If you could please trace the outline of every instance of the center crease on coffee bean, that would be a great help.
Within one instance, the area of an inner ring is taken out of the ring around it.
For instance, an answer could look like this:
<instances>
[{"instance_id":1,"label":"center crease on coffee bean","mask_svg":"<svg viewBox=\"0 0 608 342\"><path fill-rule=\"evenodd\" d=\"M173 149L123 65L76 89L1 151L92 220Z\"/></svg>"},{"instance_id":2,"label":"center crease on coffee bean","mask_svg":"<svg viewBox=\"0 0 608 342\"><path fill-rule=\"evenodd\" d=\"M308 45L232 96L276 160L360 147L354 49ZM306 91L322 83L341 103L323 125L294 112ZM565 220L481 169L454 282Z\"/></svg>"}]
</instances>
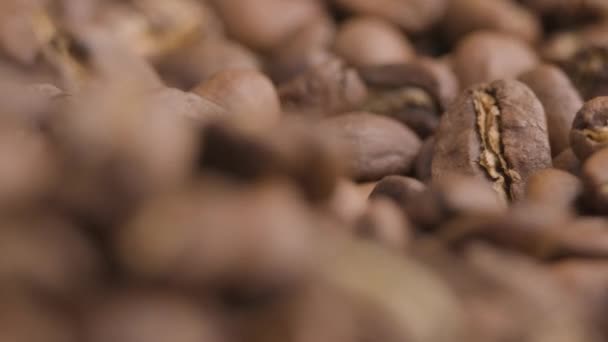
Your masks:
<instances>
[{"instance_id":1,"label":"center crease on coffee bean","mask_svg":"<svg viewBox=\"0 0 608 342\"><path fill-rule=\"evenodd\" d=\"M608 141L608 127L599 127L597 128L590 129L588 128L583 130L583 134L588 138L594 141L599 142L604 142Z\"/></svg>"},{"instance_id":2,"label":"center crease on coffee bean","mask_svg":"<svg viewBox=\"0 0 608 342\"><path fill-rule=\"evenodd\" d=\"M496 100L489 90L478 90L473 92L473 102L475 106L477 131L481 142L480 146L481 150L480 154L479 163L493 182L493 188L503 200L508 201L511 199L510 187L513 180L512 174L514 171L510 170L507 162L503 156L503 148L501 138L501 113Z\"/></svg>"},{"instance_id":3,"label":"center crease on coffee bean","mask_svg":"<svg viewBox=\"0 0 608 342\"><path fill-rule=\"evenodd\" d=\"M370 100L364 108L365 110L379 114L389 115L403 108L409 107L430 108L435 108L434 102L430 95L422 89L415 87L408 87L379 93Z\"/></svg>"}]
</instances>

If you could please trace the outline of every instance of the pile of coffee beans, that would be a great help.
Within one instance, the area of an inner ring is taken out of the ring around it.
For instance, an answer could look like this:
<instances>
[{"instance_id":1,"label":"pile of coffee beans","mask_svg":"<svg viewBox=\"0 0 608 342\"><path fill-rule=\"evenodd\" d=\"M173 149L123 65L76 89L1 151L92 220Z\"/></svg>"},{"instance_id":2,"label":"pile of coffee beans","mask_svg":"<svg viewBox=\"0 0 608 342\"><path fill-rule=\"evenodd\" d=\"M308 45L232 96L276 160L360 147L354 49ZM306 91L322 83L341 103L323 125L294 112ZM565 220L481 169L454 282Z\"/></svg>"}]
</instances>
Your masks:
<instances>
[{"instance_id":1,"label":"pile of coffee beans","mask_svg":"<svg viewBox=\"0 0 608 342\"><path fill-rule=\"evenodd\" d=\"M608 0L0 0L0 342L608 342Z\"/></svg>"}]
</instances>

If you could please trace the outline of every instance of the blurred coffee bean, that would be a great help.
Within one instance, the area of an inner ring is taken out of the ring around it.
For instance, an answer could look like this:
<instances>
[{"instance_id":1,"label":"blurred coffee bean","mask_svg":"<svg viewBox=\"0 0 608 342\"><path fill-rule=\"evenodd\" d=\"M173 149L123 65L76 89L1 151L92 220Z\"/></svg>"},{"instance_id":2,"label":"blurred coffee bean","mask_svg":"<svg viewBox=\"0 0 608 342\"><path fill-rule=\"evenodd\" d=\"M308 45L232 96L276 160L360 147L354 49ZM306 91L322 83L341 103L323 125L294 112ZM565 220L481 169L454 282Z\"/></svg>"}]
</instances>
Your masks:
<instances>
[{"instance_id":1,"label":"blurred coffee bean","mask_svg":"<svg viewBox=\"0 0 608 342\"><path fill-rule=\"evenodd\" d=\"M493 215L503 212L506 206L502 200L487 181L481 179L451 174L434 181L421 195L411 199L405 208L408 215L416 226L429 230L437 229L438 225L449 219L462 216Z\"/></svg>"},{"instance_id":2,"label":"blurred coffee bean","mask_svg":"<svg viewBox=\"0 0 608 342\"><path fill-rule=\"evenodd\" d=\"M408 32L423 32L440 20L446 8L449 1L441 0L383 0L379 1L359 0L331 0L341 7L349 11L359 14L375 16L382 18L398 25Z\"/></svg>"},{"instance_id":3,"label":"blurred coffee bean","mask_svg":"<svg viewBox=\"0 0 608 342\"><path fill-rule=\"evenodd\" d=\"M495 191L505 200L517 200L523 197L524 188L529 175L535 171L551 166L551 156L545 115L542 105L531 90L520 82L507 80L478 85L470 88L457 99L443 116L436 138L435 150L432 163L433 180L440 179L446 174L457 173L491 180Z\"/></svg>"},{"instance_id":4,"label":"blurred coffee bean","mask_svg":"<svg viewBox=\"0 0 608 342\"><path fill-rule=\"evenodd\" d=\"M84 317L84 337L86 341L97 342L115 341L120 342L150 342L159 341L194 342L201 341L218 342L223 340L214 318L195 305L192 300L169 292L133 289L108 294L93 302L86 310Z\"/></svg>"},{"instance_id":5,"label":"blurred coffee bean","mask_svg":"<svg viewBox=\"0 0 608 342\"><path fill-rule=\"evenodd\" d=\"M352 157L348 160L350 169L354 178L360 181L378 180L387 175L402 174L408 173L413 166L415 158L419 150L421 143L415 133L395 120L365 112L354 112L323 120L320 125L329 135L342 142L352 151Z\"/></svg>"},{"instance_id":6,"label":"blurred coffee bean","mask_svg":"<svg viewBox=\"0 0 608 342\"><path fill-rule=\"evenodd\" d=\"M278 91L282 105L288 113L317 116L327 116L333 114L338 114L358 108L366 98L368 94L366 87L357 71L345 65L341 59L332 58L327 61L319 64L288 82L281 85Z\"/></svg>"},{"instance_id":7,"label":"blurred coffee bean","mask_svg":"<svg viewBox=\"0 0 608 342\"><path fill-rule=\"evenodd\" d=\"M389 199L396 203L399 207L404 208L412 204L413 201L417 201L420 195L426 190L426 186L418 180L402 176L393 175L385 177L377 183L370 195L369 194L370 199L380 199L382 198Z\"/></svg>"},{"instance_id":8,"label":"blurred coffee bean","mask_svg":"<svg viewBox=\"0 0 608 342\"><path fill-rule=\"evenodd\" d=\"M101 285L103 267L101 257L95 247L87 237L68 223L57 218L42 216L24 219L3 220L0 224L0 246L4 256L0 262L0 284L11 284L23 288L29 288L63 298L67 300L76 300L87 294Z\"/></svg>"},{"instance_id":9,"label":"blurred coffee bean","mask_svg":"<svg viewBox=\"0 0 608 342\"><path fill-rule=\"evenodd\" d=\"M266 182L250 187L234 185L212 179L174 194L152 199L116 234L115 246L118 258L125 271L142 279L159 280L188 288L199 288L206 285L222 289L230 289L239 293L264 292L294 285L311 270L315 259L315 218L291 187L277 182Z\"/></svg>"},{"instance_id":10,"label":"blurred coffee bean","mask_svg":"<svg viewBox=\"0 0 608 342\"><path fill-rule=\"evenodd\" d=\"M432 69L432 62L420 62L416 61L408 64L394 64L362 68L360 72L363 79L370 89L370 94L363 106L364 110L396 119L413 129L423 138L433 133L437 128L440 116L449 95L451 84L442 78L437 69Z\"/></svg>"},{"instance_id":11,"label":"blurred coffee bean","mask_svg":"<svg viewBox=\"0 0 608 342\"><path fill-rule=\"evenodd\" d=\"M608 95L608 75L607 70L608 50L608 46L589 46L578 51L568 59L562 62L561 66L571 79L573 83L579 91L584 100L590 100L596 97Z\"/></svg>"},{"instance_id":12,"label":"blurred coffee bean","mask_svg":"<svg viewBox=\"0 0 608 342\"><path fill-rule=\"evenodd\" d=\"M608 213L608 149L604 149L592 155L583 165L581 171L581 178L584 183L585 187L586 204L595 211L601 214L605 214Z\"/></svg>"},{"instance_id":13,"label":"blurred coffee bean","mask_svg":"<svg viewBox=\"0 0 608 342\"><path fill-rule=\"evenodd\" d=\"M217 73L208 80L194 88L193 93L218 105L224 109L227 115L226 119L245 131L262 132L277 125L281 115L281 109L276 89L270 80L260 72L253 70L225 70Z\"/></svg>"},{"instance_id":14,"label":"blurred coffee bean","mask_svg":"<svg viewBox=\"0 0 608 342\"><path fill-rule=\"evenodd\" d=\"M479 82L491 82L499 79L515 77L534 68L538 62L535 52L523 41L503 33L484 31L476 31L462 38L454 49L451 61L455 72L460 82L461 87L468 87Z\"/></svg>"},{"instance_id":15,"label":"blurred coffee bean","mask_svg":"<svg viewBox=\"0 0 608 342\"><path fill-rule=\"evenodd\" d=\"M322 201L330 197L336 186L339 177L346 173L346 158L343 146L336 142L322 130L317 130L315 125L284 123L280 127L264 137L256 134L247 134L228 126L220 124L211 124L206 127L203 133L203 147L202 156L199 161L203 171L211 171L220 172L224 175L242 181L254 183L263 180L285 177L293 181L299 188L305 197L314 202ZM312 164L315 168L311 169Z\"/></svg>"},{"instance_id":16,"label":"blurred coffee bean","mask_svg":"<svg viewBox=\"0 0 608 342\"><path fill-rule=\"evenodd\" d=\"M323 14L323 9L320 2L316 0L244 0L211 0L224 23L229 34L245 45L260 50L268 50L275 47L288 36L315 18Z\"/></svg>"},{"instance_id":17,"label":"blurred coffee bean","mask_svg":"<svg viewBox=\"0 0 608 342\"><path fill-rule=\"evenodd\" d=\"M335 39L334 48L337 54L345 60L349 64L357 67L373 65L391 64L404 63L413 58L415 51L405 36L400 32L398 27L393 27L391 23L372 17L356 17L345 22L340 26Z\"/></svg>"},{"instance_id":18,"label":"blurred coffee bean","mask_svg":"<svg viewBox=\"0 0 608 342\"><path fill-rule=\"evenodd\" d=\"M558 155L553 159L553 167L557 169L565 171L575 175L579 175L581 164L577 157L571 148L568 148Z\"/></svg>"},{"instance_id":19,"label":"blurred coffee bean","mask_svg":"<svg viewBox=\"0 0 608 342\"><path fill-rule=\"evenodd\" d=\"M576 29L565 31L559 31L553 34L543 41L539 48L539 54L546 60L555 63L563 62L569 59L578 52L592 46L604 46L608 45L608 39L605 32L608 32L608 21L605 20L601 22L583 26Z\"/></svg>"},{"instance_id":20,"label":"blurred coffee bean","mask_svg":"<svg viewBox=\"0 0 608 342\"><path fill-rule=\"evenodd\" d=\"M157 69L165 81L170 85L185 90L191 89L200 83L209 79L219 72L236 69L257 70L261 68L260 63L256 55L251 51L237 42L222 38L213 38L202 39L186 47L173 52L162 59L157 65Z\"/></svg>"},{"instance_id":21,"label":"blurred coffee bean","mask_svg":"<svg viewBox=\"0 0 608 342\"><path fill-rule=\"evenodd\" d=\"M388 199L382 198L376 198L371 200L364 215L360 217L355 226L355 235L368 240L377 242L383 246L396 251L404 251L409 242L411 234L413 230L411 224L397 204Z\"/></svg>"},{"instance_id":22,"label":"blurred coffee bean","mask_svg":"<svg viewBox=\"0 0 608 342\"><path fill-rule=\"evenodd\" d=\"M527 200L548 205L567 211L575 210L578 202L583 192L583 185L580 179L573 175L565 171L550 168L548 169L540 170L532 174L528 179L526 186L525 196Z\"/></svg>"},{"instance_id":23,"label":"blurred coffee bean","mask_svg":"<svg viewBox=\"0 0 608 342\"><path fill-rule=\"evenodd\" d=\"M430 181L432 177L432 163L433 155L435 147L435 137L430 135L423 143L416 160L415 167L415 173L417 178L421 181L426 183Z\"/></svg>"},{"instance_id":24,"label":"blurred coffee bean","mask_svg":"<svg viewBox=\"0 0 608 342\"><path fill-rule=\"evenodd\" d=\"M601 0L573 1L549 0L522 0L523 4L536 12L544 21L546 26L552 29L557 29L592 22L599 19L608 17L608 4Z\"/></svg>"},{"instance_id":25,"label":"blurred coffee bean","mask_svg":"<svg viewBox=\"0 0 608 342\"><path fill-rule=\"evenodd\" d=\"M579 160L584 161L595 152L603 148L608 146L608 97L598 97L585 103L583 107L577 113L573 123L570 135L570 142L573 150Z\"/></svg>"},{"instance_id":26,"label":"blurred coffee bean","mask_svg":"<svg viewBox=\"0 0 608 342\"><path fill-rule=\"evenodd\" d=\"M266 65L269 74L275 82L280 85L309 70L333 58L333 54L329 51L334 41L336 33L336 25L328 16L322 16L310 22L305 25L283 40L271 53L269 60Z\"/></svg>"},{"instance_id":27,"label":"blurred coffee bean","mask_svg":"<svg viewBox=\"0 0 608 342\"><path fill-rule=\"evenodd\" d=\"M546 64L539 66L533 70L520 76L519 79L532 89L544 107L547 120L552 156L556 156L571 145L569 136L573 121L578 111L582 107L583 103L577 91L570 82L566 75L559 68Z\"/></svg>"},{"instance_id":28,"label":"blurred coffee bean","mask_svg":"<svg viewBox=\"0 0 608 342\"><path fill-rule=\"evenodd\" d=\"M510 34L525 41L532 42L536 41L541 35L541 29L539 21L535 16L524 7L510 0L495 0L490 2L486 1L470 0L453 0L448 2L449 5L447 9L442 28L450 41L455 42L470 32L481 30L490 30Z\"/></svg>"},{"instance_id":29,"label":"blurred coffee bean","mask_svg":"<svg viewBox=\"0 0 608 342\"><path fill-rule=\"evenodd\" d=\"M37 342L43 341L48 342L75 342L80 340L77 334L76 326L62 310L28 293L21 287L17 288L7 287L5 283L0 288L0 301L2 304L0 307L0 339L4 341Z\"/></svg>"}]
</instances>

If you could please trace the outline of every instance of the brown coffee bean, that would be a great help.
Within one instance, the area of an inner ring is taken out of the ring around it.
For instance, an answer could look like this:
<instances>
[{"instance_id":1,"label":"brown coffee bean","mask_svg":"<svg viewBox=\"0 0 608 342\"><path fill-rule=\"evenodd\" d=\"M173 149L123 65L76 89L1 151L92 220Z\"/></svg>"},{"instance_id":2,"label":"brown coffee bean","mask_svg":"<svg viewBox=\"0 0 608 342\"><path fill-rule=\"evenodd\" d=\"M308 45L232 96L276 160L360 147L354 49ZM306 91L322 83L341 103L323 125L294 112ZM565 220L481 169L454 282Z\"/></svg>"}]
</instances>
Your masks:
<instances>
[{"instance_id":1,"label":"brown coffee bean","mask_svg":"<svg viewBox=\"0 0 608 342\"><path fill-rule=\"evenodd\" d=\"M519 77L520 80L532 89L544 107L546 116L552 155L556 156L570 146L570 132L574 118L576 114L583 104L582 99L565 74L559 68L545 64L539 66L533 70Z\"/></svg>"},{"instance_id":2,"label":"brown coffee bean","mask_svg":"<svg viewBox=\"0 0 608 342\"><path fill-rule=\"evenodd\" d=\"M586 200L587 205L592 209L602 214L608 213L608 149L603 149L590 157L583 165L581 172L581 178L585 184Z\"/></svg>"},{"instance_id":3,"label":"brown coffee bean","mask_svg":"<svg viewBox=\"0 0 608 342\"><path fill-rule=\"evenodd\" d=\"M227 112L227 120L244 131L263 132L274 127L279 123L281 115L281 109L277 91L271 81L262 73L252 70L226 70L218 73L195 88L192 92L206 99L217 104Z\"/></svg>"},{"instance_id":4,"label":"brown coffee bean","mask_svg":"<svg viewBox=\"0 0 608 342\"><path fill-rule=\"evenodd\" d=\"M608 31L608 21L603 21L595 24L587 25L575 30L565 31L560 31L550 36L542 42L539 48L539 53L543 59L555 63L561 63L569 59L578 52L592 46L604 46L608 45L608 39L606 35Z\"/></svg>"},{"instance_id":5,"label":"brown coffee bean","mask_svg":"<svg viewBox=\"0 0 608 342\"><path fill-rule=\"evenodd\" d=\"M603 148L608 146L608 97L599 97L585 103L576 115L572 127L570 138L572 149L581 162L585 160L595 152Z\"/></svg>"},{"instance_id":6,"label":"brown coffee bean","mask_svg":"<svg viewBox=\"0 0 608 342\"><path fill-rule=\"evenodd\" d=\"M242 43L255 49L269 50L275 47L291 34L316 17L323 15L323 10L319 1L315 0L265 0L261 2L257 0L213 0L212 2L215 6L226 27L228 33Z\"/></svg>"},{"instance_id":7,"label":"brown coffee bean","mask_svg":"<svg viewBox=\"0 0 608 342\"><path fill-rule=\"evenodd\" d=\"M3 304L0 308L0 339L4 341L13 341L34 342L38 341L53 342L74 342L82 340L77 334L77 328L66 314L56 307L45 301L33 296L21 287L13 288L4 283L0 290L0 300Z\"/></svg>"},{"instance_id":8,"label":"brown coffee bean","mask_svg":"<svg viewBox=\"0 0 608 342\"><path fill-rule=\"evenodd\" d=\"M87 308L87 312L84 316L84 337L87 341L96 342L112 341L121 342L158 342L165 341L188 342L203 341L218 342L223 340L219 328L213 318L195 305L192 300L173 294L159 291L143 290L124 290L117 293L107 294Z\"/></svg>"},{"instance_id":9,"label":"brown coffee bean","mask_svg":"<svg viewBox=\"0 0 608 342\"><path fill-rule=\"evenodd\" d=\"M362 66L404 63L413 58L415 51L405 36L399 31L398 27L394 26L390 23L374 17L356 17L345 22L339 28L334 45L335 52L351 65L360 67Z\"/></svg>"},{"instance_id":10,"label":"brown coffee bean","mask_svg":"<svg viewBox=\"0 0 608 342\"><path fill-rule=\"evenodd\" d=\"M345 174L345 162L342 146L336 144L321 131L317 131L313 125L307 125L284 122L279 128L264 136L244 133L229 126L215 123L207 126L203 133L203 148L200 166L204 171L221 172L224 176L251 183L278 178L287 178L294 182L300 189L306 198L314 202L322 201L331 196L336 186L339 177ZM316 165L312 170L310 165Z\"/></svg>"},{"instance_id":11,"label":"brown coffee bean","mask_svg":"<svg viewBox=\"0 0 608 342\"><path fill-rule=\"evenodd\" d=\"M327 201L326 208L332 218L334 218L348 227L353 226L358 219L363 216L368 206L368 198L371 191L366 188L363 192L361 186L349 179L343 178L338 181L338 182L334 191L330 199Z\"/></svg>"},{"instance_id":12,"label":"brown coffee bean","mask_svg":"<svg viewBox=\"0 0 608 342\"><path fill-rule=\"evenodd\" d=\"M432 162L435 146L435 137L430 135L423 143L416 160L415 169L415 174L417 178L421 181L426 183L430 181L432 177Z\"/></svg>"},{"instance_id":13,"label":"brown coffee bean","mask_svg":"<svg viewBox=\"0 0 608 342\"><path fill-rule=\"evenodd\" d=\"M332 0L340 6L348 10L359 14L375 16L385 19L398 25L409 32L421 32L426 30L439 20L443 14L447 6L448 1L442 0L382 0L378 1L358 0Z\"/></svg>"},{"instance_id":14,"label":"brown coffee bean","mask_svg":"<svg viewBox=\"0 0 608 342\"><path fill-rule=\"evenodd\" d=\"M454 83L450 82L448 74L442 72L431 60L421 60L406 64L396 64L362 68L360 73L370 90L370 95L363 105L363 109L370 112L394 118L405 124L417 132L419 136L425 137L435 132L438 125L439 117L445 106L452 98Z\"/></svg>"},{"instance_id":15,"label":"brown coffee bean","mask_svg":"<svg viewBox=\"0 0 608 342\"><path fill-rule=\"evenodd\" d=\"M341 113L358 108L367 96L367 89L356 70L348 67L339 59L333 58L328 61L318 65L307 72L280 86L278 90L281 102L286 111L304 115L324 116Z\"/></svg>"},{"instance_id":16,"label":"brown coffee bean","mask_svg":"<svg viewBox=\"0 0 608 342\"><path fill-rule=\"evenodd\" d=\"M584 100L590 100L596 97L608 95L608 46L590 46L580 50L571 57L560 64L571 79L573 83L579 91Z\"/></svg>"},{"instance_id":17,"label":"brown coffee bean","mask_svg":"<svg viewBox=\"0 0 608 342\"><path fill-rule=\"evenodd\" d=\"M129 273L145 280L157 280L188 288L199 288L204 285L233 290L238 293L263 292L281 288L288 288L299 283L304 275L310 272L314 259L316 219L292 187L275 181L264 182L254 186L225 183L217 179L212 179L179 192L155 198L145 204L115 236L115 248L120 265Z\"/></svg>"},{"instance_id":18,"label":"brown coffee bean","mask_svg":"<svg viewBox=\"0 0 608 342\"><path fill-rule=\"evenodd\" d=\"M167 84L185 90L191 89L202 82L207 80L217 73L222 71L238 69L257 70L261 68L260 63L257 57L252 51L236 42L223 38L211 37L206 38L174 52L163 58L163 60L157 64L157 69Z\"/></svg>"},{"instance_id":19,"label":"brown coffee bean","mask_svg":"<svg viewBox=\"0 0 608 342\"><path fill-rule=\"evenodd\" d=\"M60 219L51 217L40 216L35 218L8 220L3 220L0 229L0 247L3 252L3 260L0 264L0 284L5 285L12 285L22 289L27 288L65 300L74 301L81 299L102 284L102 271L104 266L98 252L93 244L79 231L74 227Z\"/></svg>"},{"instance_id":20,"label":"brown coffee bean","mask_svg":"<svg viewBox=\"0 0 608 342\"><path fill-rule=\"evenodd\" d=\"M377 242L381 245L396 251L404 251L409 242L411 234L413 230L403 211L394 203L388 199L382 198L376 198L369 202L366 212L357 221L355 225L355 235L368 240Z\"/></svg>"},{"instance_id":21,"label":"brown coffee bean","mask_svg":"<svg viewBox=\"0 0 608 342\"><path fill-rule=\"evenodd\" d=\"M515 200L523 197L525 184L530 174L537 170L551 167L551 159L546 122L543 107L531 90L520 82L506 80L472 87L462 94L444 115L436 137L436 143L432 164L433 180L440 179L447 174L456 173L492 180L494 188L501 198Z\"/></svg>"},{"instance_id":22,"label":"brown coffee bean","mask_svg":"<svg viewBox=\"0 0 608 342\"><path fill-rule=\"evenodd\" d=\"M608 5L605 1L599 0L575 1L547 0L523 0L523 4L532 9L545 20L546 26L556 29L593 22L598 19L608 17Z\"/></svg>"},{"instance_id":23,"label":"brown coffee bean","mask_svg":"<svg viewBox=\"0 0 608 342\"><path fill-rule=\"evenodd\" d=\"M514 2L507 0L482 1L474 0L453 0L448 2L449 4L443 23L443 29L449 40L455 42L463 36L471 32L479 30L490 30L510 34L528 42L535 42L541 35L541 28L538 19L524 7Z\"/></svg>"},{"instance_id":24,"label":"brown coffee bean","mask_svg":"<svg viewBox=\"0 0 608 342\"><path fill-rule=\"evenodd\" d=\"M418 180L407 177L394 175L385 177L379 182L378 182L369 196L372 199L386 198L393 201L402 208L406 208L407 206L412 204L412 202L417 200L420 195L426 190L426 186Z\"/></svg>"},{"instance_id":25,"label":"brown coffee bean","mask_svg":"<svg viewBox=\"0 0 608 342\"><path fill-rule=\"evenodd\" d=\"M580 172L581 163L570 147L560 154L553 159L553 166L554 168L568 172L574 175L578 175Z\"/></svg>"},{"instance_id":26,"label":"brown coffee bean","mask_svg":"<svg viewBox=\"0 0 608 342\"><path fill-rule=\"evenodd\" d=\"M354 178L360 181L378 180L387 175L402 174L408 173L411 169L421 144L419 139L413 131L395 120L365 112L354 112L331 118L326 119L321 122L321 126L329 134L345 144L352 152L352 157L349 161L352 172Z\"/></svg>"},{"instance_id":27,"label":"brown coffee bean","mask_svg":"<svg viewBox=\"0 0 608 342\"><path fill-rule=\"evenodd\" d=\"M334 41L336 33L336 24L328 16L322 16L310 22L299 29L288 37L271 52L270 59L266 66L269 74L276 83L280 85L291 80L298 75L305 72L333 58L333 54L329 51Z\"/></svg>"},{"instance_id":28,"label":"brown coffee bean","mask_svg":"<svg viewBox=\"0 0 608 342\"><path fill-rule=\"evenodd\" d=\"M538 61L535 53L526 43L514 37L500 33L484 31L478 31L465 36L456 46L451 59L454 70L460 82L461 87L467 87L480 82L489 82L505 78L513 78L535 67Z\"/></svg>"},{"instance_id":29,"label":"brown coffee bean","mask_svg":"<svg viewBox=\"0 0 608 342\"><path fill-rule=\"evenodd\" d=\"M534 173L530 176L526 185L526 199L530 201L548 205L568 211L576 210L576 204L583 192L583 184L577 177L565 171L550 168L538 171Z\"/></svg>"}]
</instances>

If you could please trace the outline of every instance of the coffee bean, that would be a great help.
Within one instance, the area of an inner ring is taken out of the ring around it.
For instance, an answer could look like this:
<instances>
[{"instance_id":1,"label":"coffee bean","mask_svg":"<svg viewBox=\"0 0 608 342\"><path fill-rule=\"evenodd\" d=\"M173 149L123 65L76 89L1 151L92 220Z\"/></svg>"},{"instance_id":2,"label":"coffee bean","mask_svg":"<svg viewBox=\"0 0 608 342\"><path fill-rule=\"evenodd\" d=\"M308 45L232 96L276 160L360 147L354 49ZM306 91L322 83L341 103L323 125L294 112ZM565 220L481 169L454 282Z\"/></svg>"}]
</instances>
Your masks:
<instances>
[{"instance_id":1,"label":"coffee bean","mask_svg":"<svg viewBox=\"0 0 608 342\"><path fill-rule=\"evenodd\" d=\"M365 213L358 221L355 225L355 234L359 237L373 241L397 251L404 251L410 241L410 235L413 230L410 223L398 205L387 199L383 198L378 198L371 200Z\"/></svg>"},{"instance_id":2,"label":"coffee bean","mask_svg":"<svg viewBox=\"0 0 608 342\"><path fill-rule=\"evenodd\" d=\"M432 165L433 155L435 147L435 136L430 136L424 141L422 146L417 157L415 167L415 173L417 178L421 181L426 183L430 181L432 177Z\"/></svg>"},{"instance_id":3,"label":"coffee bean","mask_svg":"<svg viewBox=\"0 0 608 342\"><path fill-rule=\"evenodd\" d=\"M417 62L406 64L397 64L363 68L360 72L363 79L370 89L370 94L363 107L366 111L391 117L402 122L417 132L422 138L431 134L436 130L441 112L450 98L454 84L442 77L437 70L432 67L432 62Z\"/></svg>"},{"instance_id":4,"label":"coffee bean","mask_svg":"<svg viewBox=\"0 0 608 342\"><path fill-rule=\"evenodd\" d=\"M378 180L387 175L402 174L407 174L413 166L415 158L421 145L420 140L413 131L395 120L365 112L354 112L321 121L321 127L334 137L345 144L352 152L352 157L349 162L352 173L354 178L361 181Z\"/></svg>"},{"instance_id":5,"label":"coffee bean","mask_svg":"<svg viewBox=\"0 0 608 342\"><path fill-rule=\"evenodd\" d=\"M371 2L367 0L332 0L342 7L350 11L361 14L379 17L396 24L409 32L423 32L440 19L446 9L448 1L442 0L382 0L378 2Z\"/></svg>"},{"instance_id":6,"label":"coffee bean","mask_svg":"<svg viewBox=\"0 0 608 342\"><path fill-rule=\"evenodd\" d=\"M490 82L505 78L513 78L535 67L538 61L535 53L525 42L506 34L484 31L477 31L466 36L460 40L453 53L451 61L455 72L460 82L461 87L468 87L479 82Z\"/></svg>"},{"instance_id":7,"label":"coffee bean","mask_svg":"<svg viewBox=\"0 0 608 342\"><path fill-rule=\"evenodd\" d=\"M405 208L418 198L424 191L427 187L422 183L415 179L402 176L398 176L390 176L384 177L381 181L377 183L370 195L370 199L385 198L389 199L393 201L402 208Z\"/></svg>"},{"instance_id":8,"label":"coffee bean","mask_svg":"<svg viewBox=\"0 0 608 342\"><path fill-rule=\"evenodd\" d=\"M517 81L497 81L492 83L474 86L465 91L443 116L436 138L435 150L432 163L433 180L455 173L489 179L497 193L505 200L516 200L523 197L525 184L530 174L537 170L550 167L551 159L545 115L541 104L529 88Z\"/></svg>"},{"instance_id":9,"label":"coffee bean","mask_svg":"<svg viewBox=\"0 0 608 342\"><path fill-rule=\"evenodd\" d=\"M316 66L290 81L281 85L278 91L282 105L287 112L305 115L325 116L342 113L359 107L367 96L367 89L356 70L346 66L342 60L333 58Z\"/></svg>"},{"instance_id":10,"label":"coffee bean","mask_svg":"<svg viewBox=\"0 0 608 342\"><path fill-rule=\"evenodd\" d=\"M608 46L590 46L580 50L571 57L560 64L571 79L573 83L579 91L584 100L590 100L596 97L608 95L608 62Z\"/></svg>"},{"instance_id":11,"label":"coffee bean","mask_svg":"<svg viewBox=\"0 0 608 342\"><path fill-rule=\"evenodd\" d=\"M404 35L400 32L398 27L394 26L387 22L373 17L356 17L343 23L337 34L334 48L337 54L343 58L350 64L356 66L361 66L404 63L413 58L414 54L414 49Z\"/></svg>"},{"instance_id":12,"label":"coffee bean","mask_svg":"<svg viewBox=\"0 0 608 342\"><path fill-rule=\"evenodd\" d=\"M533 173L529 178L526 187L526 194L525 196L527 200L552 206L568 211L575 210L577 202L581 197L583 190L583 184L577 177L565 171L554 169L544 169Z\"/></svg>"},{"instance_id":13,"label":"coffee bean","mask_svg":"<svg viewBox=\"0 0 608 342\"><path fill-rule=\"evenodd\" d=\"M532 89L543 105L547 119L547 123L552 155L556 156L564 150L569 147L570 143L569 137L572 123L577 112L582 107L583 103L577 91L570 82L566 75L559 68L549 65L542 65L529 72L522 75L519 79Z\"/></svg>"},{"instance_id":14,"label":"coffee bean","mask_svg":"<svg viewBox=\"0 0 608 342\"><path fill-rule=\"evenodd\" d=\"M532 42L536 40L540 37L540 24L537 18L524 7L514 2L506 0L496 0L491 2L487 2L474 0L451 0L449 4L446 14L443 28L450 41L455 42L460 38L468 33L479 30L490 30L510 34L526 41Z\"/></svg>"},{"instance_id":15,"label":"coffee bean","mask_svg":"<svg viewBox=\"0 0 608 342\"><path fill-rule=\"evenodd\" d=\"M576 115L572 127L570 138L572 149L576 155L581 161L585 160L595 152L607 146L608 146L608 97L599 97L587 102L586 102Z\"/></svg>"},{"instance_id":16,"label":"coffee bean","mask_svg":"<svg viewBox=\"0 0 608 342\"><path fill-rule=\"evenodd\" d=\"M608 194L607 190L608 186L608 149L603 149L590 157L583 165L581 172L581 178L585 185L585 194L587 198L587 205L599 213L604 214L608 213Z\"/></svg>"},{"instance_id":17,"label":"coffee bean","mask_svg":"<svg viewBox=\"0 0 608 342\"><path fill-rule=\"evenodd\" d=\"M561 153L553 159L553 167L557 169L565 171L575 175L579 175L580 171L581 164L579 160L576 156L571 148L568 148Z\"/></svg>"}]
</instances>

